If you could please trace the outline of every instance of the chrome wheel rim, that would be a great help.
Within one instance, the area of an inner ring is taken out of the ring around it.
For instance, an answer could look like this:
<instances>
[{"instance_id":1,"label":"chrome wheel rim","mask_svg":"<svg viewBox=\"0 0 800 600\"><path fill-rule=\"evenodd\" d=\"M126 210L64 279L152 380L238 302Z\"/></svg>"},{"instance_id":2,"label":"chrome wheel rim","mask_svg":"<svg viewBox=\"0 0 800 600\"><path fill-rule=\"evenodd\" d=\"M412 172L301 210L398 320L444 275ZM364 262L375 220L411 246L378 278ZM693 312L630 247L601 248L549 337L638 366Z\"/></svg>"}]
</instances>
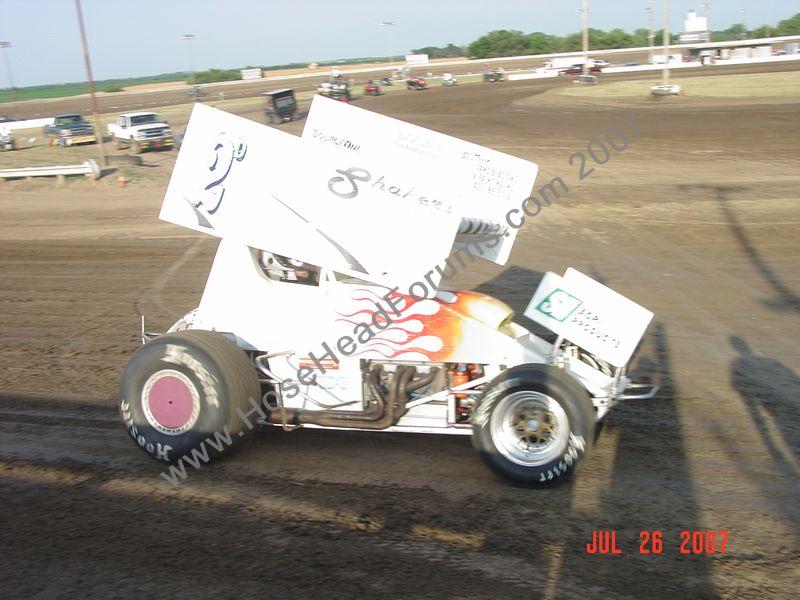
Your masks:
<instances>
[{"instance_id":1,"label":"chrome wheel rim","mask_svg":"<svg viewBox=\"0 0 800 600\"><path fill-rule=\"evenodd\" d=\"M549 396L540 392L526 390L512 393L499 401L492 412L490 423L490 433L496 449L507 459L522 466L539 466L550 462L565 451L569 436L569 422L566 413L560 404Z\"/></svg>"}]
</instances>

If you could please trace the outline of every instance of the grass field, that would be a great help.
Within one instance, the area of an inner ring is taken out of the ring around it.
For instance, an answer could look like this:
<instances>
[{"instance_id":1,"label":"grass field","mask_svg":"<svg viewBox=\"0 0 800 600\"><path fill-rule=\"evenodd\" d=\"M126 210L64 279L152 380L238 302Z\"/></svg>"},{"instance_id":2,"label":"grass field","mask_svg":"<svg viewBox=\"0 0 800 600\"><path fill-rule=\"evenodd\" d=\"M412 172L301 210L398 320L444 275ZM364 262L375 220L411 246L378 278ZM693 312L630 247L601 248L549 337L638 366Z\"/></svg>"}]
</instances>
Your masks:
<instances>
[{"instance_id":1,"label":"grass field","mask_svg":"<svg viewBox=\"0 0 800 600\"><path fill-rule=\"evenodd\" d=\"M731 99L738 98L800 97L800 72L778 72L776 73L758 73L684 78L680 77L671 78L670 82L681 85L685 95L694 97ZM652 80L626 81L604 83L601 75L601 84L593 86L577 86L560 88L551 92L558 95L593 98L617 98L640 97L649 95L651 86L660 81L660 73L654 73Z\"/></svg>"},{"instance_id":2,"label":"grass field","mask_svg":"<svg viewBox=\"0 0 800 600\"><path fill-rule=\"evenodd\" d=\"M87 82L74 82L70 83L23 87L13 91L7 90L0 91L0 104L25 100L38 100L74 96L89 93ZM159 75L134 78L116 79L103 80L95 82L96 91L102 92L111 86L122 88L132 86L174 81L187 78L188 74L180 73L169 73Z\"/></svg>"}]
</instances>

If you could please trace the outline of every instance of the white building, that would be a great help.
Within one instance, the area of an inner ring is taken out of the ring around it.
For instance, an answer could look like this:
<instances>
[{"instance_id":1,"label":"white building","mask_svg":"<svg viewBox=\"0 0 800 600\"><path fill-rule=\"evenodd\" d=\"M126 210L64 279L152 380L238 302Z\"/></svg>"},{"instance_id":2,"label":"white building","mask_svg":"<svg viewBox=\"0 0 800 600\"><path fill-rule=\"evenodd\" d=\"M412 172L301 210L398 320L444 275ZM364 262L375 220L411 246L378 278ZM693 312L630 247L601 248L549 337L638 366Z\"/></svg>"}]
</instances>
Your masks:
<instances>
[{"instance_id":1,"label":"white building","mask_svg":"<svg viewBox=\"0 0 800 600\"><path fill-rule=\"evenodd\" d=\"M679 41L682 43L706 42L711 41L709 37L707 17L699 17L694 10L687 12L684 22L684 31L679 34Z\"/></svg>"}]
</instances>

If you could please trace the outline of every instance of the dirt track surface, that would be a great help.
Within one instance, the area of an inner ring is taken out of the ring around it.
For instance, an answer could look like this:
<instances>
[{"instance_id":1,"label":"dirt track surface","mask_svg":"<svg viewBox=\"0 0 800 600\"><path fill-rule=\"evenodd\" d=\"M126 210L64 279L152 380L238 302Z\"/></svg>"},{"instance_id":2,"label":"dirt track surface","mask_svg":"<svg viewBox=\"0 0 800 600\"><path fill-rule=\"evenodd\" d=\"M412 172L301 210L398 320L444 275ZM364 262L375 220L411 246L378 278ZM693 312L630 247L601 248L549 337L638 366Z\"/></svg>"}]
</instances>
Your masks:
<instances>
[{"instance_id":1,"label":"dirt track surface","mask_svg":"<svg viewBox=\"0 0 800 600\"><path fill-rule=\"evenodd\" d=\"M541 491L514 487L488 473L464 438L305 430L291 434L262 430L234 453L173 485L160 478L161 467L135 448L117 419L114 396L121 367L138 343L138 314L145 313L158 331L195 306L216 247L214 241L156 221L172 158L148 154L149 176L122 189L110 177L97 181L0 183L2 282L0 289L0 589L5 597L212 597L222 593L263 597L556 598L588 597L787 598L796 596L800 551L800 361L795 347L800 321L800 218L798 212L800 101L710 101L684 97L668 101L588 102L549 95L547 85L521 82L392 95L362 101L360 105L533 160L541 165L538 186L560 175L570 190L524 227L506 268L482 264L450 283L494 294L521 312L544 271L574 266L654 311L656 316L632 370L654 377L663 388L659 399L621 404L609 416L581 474L571 485ZM582 181L568 157L625 117L632 110L641 135ZM725 555L680 555L681 530L728 530L730 535ZM622 556L590 556L583 550L593 530L616 530ZM663 555L639 555L639 530L663 530Z\"/></svg>"}]
</instances>

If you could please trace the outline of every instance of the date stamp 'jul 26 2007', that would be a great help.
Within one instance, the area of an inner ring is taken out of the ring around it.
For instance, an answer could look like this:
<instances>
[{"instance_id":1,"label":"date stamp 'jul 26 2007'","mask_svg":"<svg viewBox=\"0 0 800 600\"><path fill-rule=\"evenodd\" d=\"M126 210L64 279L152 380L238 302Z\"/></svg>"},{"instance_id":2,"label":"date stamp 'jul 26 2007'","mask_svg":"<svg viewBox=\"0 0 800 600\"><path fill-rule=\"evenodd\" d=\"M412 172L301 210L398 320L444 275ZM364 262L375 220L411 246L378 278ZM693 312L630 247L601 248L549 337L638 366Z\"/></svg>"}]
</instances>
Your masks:
<instances>
[{"instance_id":1,"label":"date stamp 'jul 26 2007'","mask_svg":"<svg viewBox=\"0 0 800 600\"><path fill-rule=\"evenodd\" d=\"M678 553L684 555L699 555L726 554L729 537L728 530L682 530L675 536L665 538L664 532L660 530L640 530L638 537L638 553L644 555L659 555L672 550L677 546ZM617 555L624 554L623 547L623 540L619 538L617 530L593 530L589 541L584 545L584 551L590 555Z\"/></svg>"}]
</instances>

